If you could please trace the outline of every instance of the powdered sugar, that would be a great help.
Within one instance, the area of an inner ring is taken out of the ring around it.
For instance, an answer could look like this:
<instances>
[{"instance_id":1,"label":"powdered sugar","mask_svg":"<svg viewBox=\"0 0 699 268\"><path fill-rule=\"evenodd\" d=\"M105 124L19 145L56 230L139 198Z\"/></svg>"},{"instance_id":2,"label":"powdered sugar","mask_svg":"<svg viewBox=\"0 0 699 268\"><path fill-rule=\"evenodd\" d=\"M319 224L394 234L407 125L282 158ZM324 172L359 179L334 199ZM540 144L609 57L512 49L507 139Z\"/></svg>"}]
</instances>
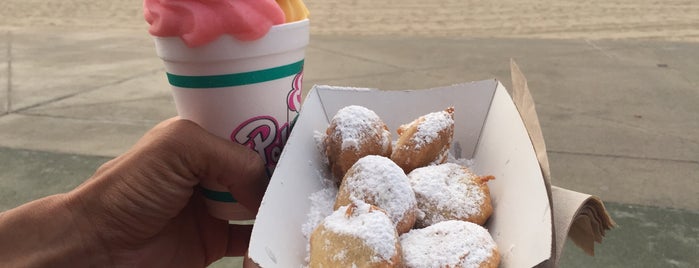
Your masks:
<instances>
[{"instance_id":1,"label":"powdered sugar","mask_svg":"<svg viewBox=\"0 0 699 268\"><path fill-rule=\"evenodd\" d=\"M379 259L373 260L377 262L382 261L390 261L393 256L397 254L397 250L396 246L397 242L396 232L393 223L384 212L371 208L371 206L360 201L353 204L357 207L350 208L351 214L347 214L348 206L341 207L325 219L322 224L328 230L338 233L360 238L369 247L374 251ZM338 258L343 256L333 256Z\"/></svg>"},{"instance_id":2,"label":"powdered sugar","mask_svg":"<svg viewBox=\"0 0 699 268\"><path fill-rule=\"evenodd\" d=\"M486 229L476 224L468 222L451 220L438 223L422 229L414 229L407 233L400 236L401 244L403 255L403 259L407 267L457 267L480 267L480 264L492 257L493 251L498 247Z\"/></svg>"},{"instance_id":3,"label":"powdered sugar","mask_svg":"<svg viewBox=\"0 0 699 268\"><path fill-rule=\"evenodd\" d=\"M416 144L416 148L420 148L422 145L431 143L431 142L439 137L439 133L446 129L451 127L454 123L453 117L450 112L444 111L437 112L433 112L423 116L419 121L417 126L417 130L412 138L413 142Z\"/></svg>"},{"instance_id":4,"label":"powdered sugar","mask_svg":"<svg viewBox=\"0 0 699 268\"><path fill-rule=\"evenodd\" d=\"M447 156L447 162L449 163L453 163L458 164L462 166L464 166L470 169L473 169L475 163L473 159L460 158L456 158L450 151Z\"/></svg>"},{"instance_id":5,"label":"powdered sugar","mask_svg":"<svg viewBox=\"0 0 699 268\"><path fill-rule=\"evenodd\" d=\"M315 141L317 151L319 152L321 157L320 158L325 167L329 165L329 161L327 157L325 149L326 145L325 142L324 142L327 136L324 132L316 131L314 131L314 135L313 137Z\"/></svg>"},{"instance_id":6,"label":"powdered sugar","mask_svg":"<svg viewBox=\"0 0 699 268\"><path fill-rule=\"evenodd\" d=\"M363 200L371 200L371 203L385 210L394 222L398 223L403 217L408 210L416 206L415 194L411 188L407 177L401 168L388 158L381 156L372 155L361 158L357 162L353 167L354 173L348 174L343 183L347 184L345 188L350 192L350 198L355 198Z\"/></svg>"},{"instance_id":7,"label":"powdered sugar","mask_svg":"<svg viewBox=\"0 0 699 268\"><path fill-rule=\"evenodd\" d=\"M425 213L423 218L418 220L427 225L433 224L442 221L452 219L463 219L479 213L481 205L485 202L485 196L476 180L476 176L457 164L449 163L438 165L419 168L414 170L408 175L410 183L418 201L418 207ZM439 211L430 211L435 209ZM443 213L446 211L450 213Z\"/></svg>"},{"instance_id":8,"label":"powdered sugar","mask_svg":"<svg viewBox=\"0 0 699 268\"><path fill-rule=\"evenodd\" d=\"M335 132L328 135L339 135L342 142L341 147L343 150L351 148L358 149L362 141L368 136L376 136L381 137L383 146L385 151L390 143L390 132L382 127L383 123L377 114L373 111L361 106L352 105L340 109L332 119L331 124L335 125Z\"/></svg>"},{"instance_id":9,"label":"powdered sugar","mask_svg":"<svg viewBox=\"0 0 699 268\"><path fill-rule=\"evenodd\" d=\"M311 206L307 215L307 221L302 226L302 232L306 238L310 238L310 235L312 232L322 220L333 212L333 207L334 203L337 193L337 189L334 187L326 187L321 190L314 193L309 196L311 202Z\"/></svg>"}]
</instances>

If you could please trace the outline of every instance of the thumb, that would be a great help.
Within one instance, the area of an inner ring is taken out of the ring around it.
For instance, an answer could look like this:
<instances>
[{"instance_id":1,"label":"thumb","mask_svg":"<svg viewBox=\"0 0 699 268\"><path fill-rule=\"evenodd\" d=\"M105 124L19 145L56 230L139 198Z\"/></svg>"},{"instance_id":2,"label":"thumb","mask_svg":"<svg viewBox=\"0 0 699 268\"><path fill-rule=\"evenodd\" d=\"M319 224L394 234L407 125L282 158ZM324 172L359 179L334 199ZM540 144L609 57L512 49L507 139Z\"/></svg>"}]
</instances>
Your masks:
<instances>
[{"instance_id":1,"label":"thumb","mask_svg":"<svg viewBox=\"0 0 699 268\"><path fill-rule=\"evenodd\" d=\"M183 128L178 131L190 133L189 139L193 139L193 142L186 143L193 148L188 148L188 152L182 156L188 168L198 180L215 182L227 188L239 203L254 213L257 212L267 187L269 181L263 159L256 152L242 145L216 136L207 132L193 122L185 120L179 120L175 122L177 128Z\"/></svg>"}]
</instances>

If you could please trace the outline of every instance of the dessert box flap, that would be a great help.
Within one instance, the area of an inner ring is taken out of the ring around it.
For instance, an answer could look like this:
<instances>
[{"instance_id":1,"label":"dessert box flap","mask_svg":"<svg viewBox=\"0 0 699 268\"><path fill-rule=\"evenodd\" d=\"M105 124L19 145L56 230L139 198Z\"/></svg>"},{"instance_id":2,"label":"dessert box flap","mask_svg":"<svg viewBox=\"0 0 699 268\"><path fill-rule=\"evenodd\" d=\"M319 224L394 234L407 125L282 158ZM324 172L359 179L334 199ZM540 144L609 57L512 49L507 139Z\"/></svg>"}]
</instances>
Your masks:
<instances>
[{"instance_id":1,"label":"dessert box flap","mask_svg":"<svg viewBox=\"0 0 699 268\"><path fill-rule=\"evenodd\" d=\"M349 105L361 105L373 110L382 118L394 135L398 126L410 122L419 116L453 106L455 110L455 125L454 144L451 152L456 158L473 158L475 172L484 175L493 175L497 178L489 183L495 211L486 225L498 245L502 256L501 267L532 267L550 258L552 233L549 201L539 166L526 130L512 101L502 84L495 80L485 80L433 89L400 91L391 91L323 86L315 86L308 95L272 178L257 216L250 243L249 254L252 260L262 267L304 267L308 243L301 230L307 219L307 214L311 205L309 196L325 187L322 180L327 177L325 159L321 156L315 136L327 128L330 120L339 109Z\"/></svg>"}]
</instances>

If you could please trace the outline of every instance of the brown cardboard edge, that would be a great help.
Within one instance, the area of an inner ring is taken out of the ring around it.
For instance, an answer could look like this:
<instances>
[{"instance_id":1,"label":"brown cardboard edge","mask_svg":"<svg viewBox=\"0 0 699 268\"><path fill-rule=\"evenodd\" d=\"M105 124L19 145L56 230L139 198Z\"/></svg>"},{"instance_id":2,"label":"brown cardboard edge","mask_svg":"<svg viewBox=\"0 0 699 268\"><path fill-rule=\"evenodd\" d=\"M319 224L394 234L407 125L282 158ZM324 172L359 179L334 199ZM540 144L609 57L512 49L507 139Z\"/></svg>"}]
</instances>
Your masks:
<instances>
[{"instance_id":1,"label":"brown cardboard edge","mask_svg":"<svg viewBox=\"0 0 699 268\"><path fill-rule=\"evenodd\" d=\"M574 243L589 255L594 255L594 242L601 243L606 231L616 227L616 224L607 211L602 200L598 197L565 189L551 185L551 173L543 135L536 111L534 102L528 87L526 79L514 60L510 58L510 63L513 86L512 87L512 97L528 132L536 153L544 179L551 208L552 226L552 239L551 258L541 263L535 267L558 267L566 239L570 238ZM583 210L592 214L599 222L587 221L587 225L581 226L580 221L585 221ZM596 224L596 230L589 230L592 224ZM554 199L559 199L558 206L554 206ZM581 228L587 230L585 234L579 232ZM557 224L559 228L560 234L556 233ZM558 215L558 219L554 216Z\"/></svg>"},{"instance_id":2,"label":"brown cardboard edge","mask_svg":"<svg viewBox=\"0 0 699 268\"><path fill-rule=\"evenodd\" d=\"M526 78L519 68L514 59L510 58L510 63L512 86L512 95L513 101L518 110L526 128L531 140L541 169L545 184L549 202L551 217L552 242L551 247L551 257L546 261L541 263L536 267L554 267L558 256L556 256L556 231L554 221L554 213L550 179L551 176L546 147L535 107L534 101L528 87Z\"/></svg>"}]
</instances>

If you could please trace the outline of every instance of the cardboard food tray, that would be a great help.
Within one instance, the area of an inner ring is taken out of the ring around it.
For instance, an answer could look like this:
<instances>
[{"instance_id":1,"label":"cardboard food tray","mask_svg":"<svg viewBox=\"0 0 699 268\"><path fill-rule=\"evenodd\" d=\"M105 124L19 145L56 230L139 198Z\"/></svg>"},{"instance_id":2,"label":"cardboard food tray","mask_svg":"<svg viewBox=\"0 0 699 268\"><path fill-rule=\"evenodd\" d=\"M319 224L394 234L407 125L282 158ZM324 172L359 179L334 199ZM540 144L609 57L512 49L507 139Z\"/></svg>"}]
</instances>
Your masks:
<instances>
[{"instance_id":1,"label":"cardboard food tray","mask_svg":"<svg viewBox=\"0 0 699 268\"><path fill-rule=\"evenodd\" d=\"M520 116L504 86L498 80L486 80L433 89L402 91L389 91L323 86L314 86L306 98L297 121L269 185L255 223L249 249L249 257L261 267L304 267L308 240L302 235L302 225L306 223L310 205L309 195L322 189L322 169L326 168L317 147L314 132L324 132L332 118L339 109L349 105L361 105L373 110L382 118L394 135L398 126L410 122L419 116L453 106L455 110L455 122L454 141L451 153L458 158L473 159L475 174L493 175L497 178L489 183L494 211L486 226L498 245L501 256L501 267L532 267L549 260L552 250L552 214L546 185L529 136Z\"/></svg>"}]
</instances>

